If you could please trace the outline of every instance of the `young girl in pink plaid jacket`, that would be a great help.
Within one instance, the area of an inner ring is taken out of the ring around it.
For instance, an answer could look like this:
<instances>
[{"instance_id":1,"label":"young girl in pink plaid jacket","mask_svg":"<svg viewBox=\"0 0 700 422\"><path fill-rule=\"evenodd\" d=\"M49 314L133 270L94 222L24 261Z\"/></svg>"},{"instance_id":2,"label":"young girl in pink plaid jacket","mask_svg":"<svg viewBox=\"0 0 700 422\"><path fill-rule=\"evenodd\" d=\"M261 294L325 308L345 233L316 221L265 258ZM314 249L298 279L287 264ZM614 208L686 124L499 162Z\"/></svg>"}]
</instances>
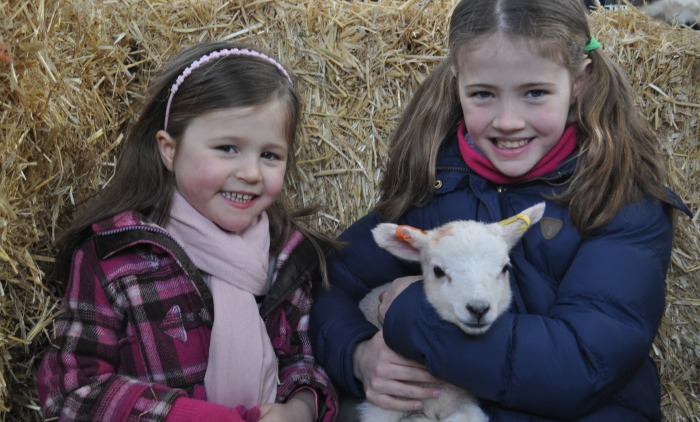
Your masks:
<instances>
[{"instance_id":1,"label":"young girl in pink plaid jacket","mask_svg":"<svg viewBox=\"0 0 700 422\"><path fill-rule=\"evenodd\" d=\"M309 210L292 211L282 191L287 168L294 169L294 144L301 107L291 77L281 64L260 51L228 43L203 43L184 50L167 66L150 89L146 102L123 145L116 176L94 201L87 204L61 238L58 271L66 281L64 311L57 319L53 341L39 368L38 387L43 416L60 420L161 421L209 420L246 421L334 421L338 402L326 373L315 363L307 332L311 283L314 273L325 268L323 249L332 243L321 234L300 225L295 218Z\"/></svg>"}]
</instances>

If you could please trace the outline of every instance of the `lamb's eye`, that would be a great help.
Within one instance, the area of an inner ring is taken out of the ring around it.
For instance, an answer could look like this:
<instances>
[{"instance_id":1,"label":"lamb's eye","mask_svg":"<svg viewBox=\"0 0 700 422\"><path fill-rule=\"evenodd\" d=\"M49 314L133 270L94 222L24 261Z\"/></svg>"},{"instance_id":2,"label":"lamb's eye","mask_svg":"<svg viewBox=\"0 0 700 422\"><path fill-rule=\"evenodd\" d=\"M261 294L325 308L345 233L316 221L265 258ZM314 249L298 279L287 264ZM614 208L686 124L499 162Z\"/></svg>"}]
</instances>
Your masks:
<instances>
[{"instance_id":1,"label":"lamb's eye","mask_svg":"<svg viewBox=\"0 0 700 422\"><path fill-rule=\"evenodd\" d=\"M506 274L511 268L511 264L509 263L505 265L504 266L502 270L502 274Z\"/></svg>"},{"instance_id":2,"label":"lamb's eye","mask_svg":"<svg viewBox=\"0 0 700 422\"><path fill-rule=\"evenodd\" d=\"M436 277L441 278L445 276L445 272L438 266L434 266L433 270Z\"/></svg>"}]
</instances>

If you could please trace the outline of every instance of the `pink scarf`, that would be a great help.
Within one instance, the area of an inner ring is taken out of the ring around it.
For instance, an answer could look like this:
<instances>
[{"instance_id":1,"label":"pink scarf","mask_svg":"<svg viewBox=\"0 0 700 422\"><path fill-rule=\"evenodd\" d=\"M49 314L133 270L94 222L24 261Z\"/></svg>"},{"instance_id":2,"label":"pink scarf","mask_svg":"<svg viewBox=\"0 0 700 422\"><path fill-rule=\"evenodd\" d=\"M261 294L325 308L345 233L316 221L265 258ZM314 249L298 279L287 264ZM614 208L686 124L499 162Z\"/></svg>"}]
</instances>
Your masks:
<instances>
[{"instance_id":1,"label":"pink scarf","mask_svg":"<svg viewBox=\"0 0 700 422\"><path fill-rule=\"evenodd\" d=\"M199 269L210 275L208 282L214 301L214 317L207 370L204 381L208 401L234 407L240 404L249 407L275 402L277 386L277 360L264 324L259 314L254 295L267 293L267 276L269 252L269 223L265 212L243 232L239 234L230 233L222 230L192 207L177 190L174 195L167 231L176 239Z\"/></svg>"},{"instance_id":2,"label":"pink scarf","mask_svg":"<svg viewBox=\"0 0 700 422\"><path fill-rule=\"evenodd\" d=\"M496 169L489 159L476 150L473 145L469 142L464 121L459 124L457 133L459 147L463 158L467 165L476 173L490 181L502 185L509 184L542 176L552 172L557 169L560 164L575 150L577 145L576 136L576 126L572 124L566 127L560 139L553 147L530 171L523 175L518 177L511 177L504 175Z\"/></svg>"}]
</instances>

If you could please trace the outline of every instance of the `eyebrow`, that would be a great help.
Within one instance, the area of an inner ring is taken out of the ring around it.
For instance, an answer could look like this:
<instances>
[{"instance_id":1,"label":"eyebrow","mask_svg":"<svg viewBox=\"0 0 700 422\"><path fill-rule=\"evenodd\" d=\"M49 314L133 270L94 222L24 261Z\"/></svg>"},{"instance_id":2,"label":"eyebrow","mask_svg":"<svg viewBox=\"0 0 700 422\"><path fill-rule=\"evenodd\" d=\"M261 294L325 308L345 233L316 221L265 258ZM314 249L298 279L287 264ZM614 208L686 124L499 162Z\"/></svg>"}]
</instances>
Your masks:
<instances>
[{"instance_id":1,"label":"eyebrow","mask_svg":"<svg viewBox=\"0 0 700 422\"><path fill-rule=\"evenodd\" d=\"M529 82L517 87L521 89L544 88L549 88L554 87L558 84L552 82L544 81L539 82ZM470 89L495 89L499 88L495 85L480 83L475 83L473 84L467 84L463 85L463 88Z\"/></svg>"},{"instance_id":2,"label":"eyebrow","mask_svg":"<svg viewBox=\"0 0 700 422\"><path fill-rule=\"evenodd\" d=\"M556 83L545 81L541 82L533 82L524 84L520 87L524 88L528 88L547 87L556 87L557 85Z\"/></svg>"}]
</instances>

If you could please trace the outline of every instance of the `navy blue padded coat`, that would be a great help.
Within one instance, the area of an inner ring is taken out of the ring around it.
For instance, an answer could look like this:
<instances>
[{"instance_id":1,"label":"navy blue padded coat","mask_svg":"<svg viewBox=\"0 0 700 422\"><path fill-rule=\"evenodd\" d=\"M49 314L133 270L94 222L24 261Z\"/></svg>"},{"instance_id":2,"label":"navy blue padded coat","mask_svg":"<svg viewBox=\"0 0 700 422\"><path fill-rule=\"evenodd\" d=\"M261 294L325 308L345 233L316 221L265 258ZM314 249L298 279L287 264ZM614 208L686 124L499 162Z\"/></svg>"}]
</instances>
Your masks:
<instances>
[{"instance_id":1,"label":"navy blue padded coat","mask_svg":"<svg viewBox=\"0 0 700 422\"><path fill-rule=\"evenodd\" d=\"M468 336L453 324L442 322L423 294L422 282L415 283L399 295L386 314L383 338L392 349L426 366L435 376L467 389L482 399L482 406L494 421L575 420L606 421L660 421L660 384L657 369L649 354L664 311L666 277L674 233L670 213L659 201L646 201L625 206L609 224L583 238L570 219L567 209L548 200L543 220L528 230L511 252L513 305L483 336ZM398 277L420 273L420 266L397 259L376 245L369 231L381 221L373 212L357 221L339 237L350 245L329 255L330 291L316 290L310 325L317 359L340 387L361 398L364 394L361 384L353 375L352 354L356 344L373 336L377 331L359 312L357 303L371 289ZM441 183L429 205L408 210L397 222L428 230L453 220L470 219L488 222L501 221L543 200L543 196L561 191L574 168L573 158L547 177L508 186L496 186L466 168L455 138L442 149L437 166L437 178ZM674 193L669 193L680 210L691 213Z\"/></svg>"}]
</instances>

